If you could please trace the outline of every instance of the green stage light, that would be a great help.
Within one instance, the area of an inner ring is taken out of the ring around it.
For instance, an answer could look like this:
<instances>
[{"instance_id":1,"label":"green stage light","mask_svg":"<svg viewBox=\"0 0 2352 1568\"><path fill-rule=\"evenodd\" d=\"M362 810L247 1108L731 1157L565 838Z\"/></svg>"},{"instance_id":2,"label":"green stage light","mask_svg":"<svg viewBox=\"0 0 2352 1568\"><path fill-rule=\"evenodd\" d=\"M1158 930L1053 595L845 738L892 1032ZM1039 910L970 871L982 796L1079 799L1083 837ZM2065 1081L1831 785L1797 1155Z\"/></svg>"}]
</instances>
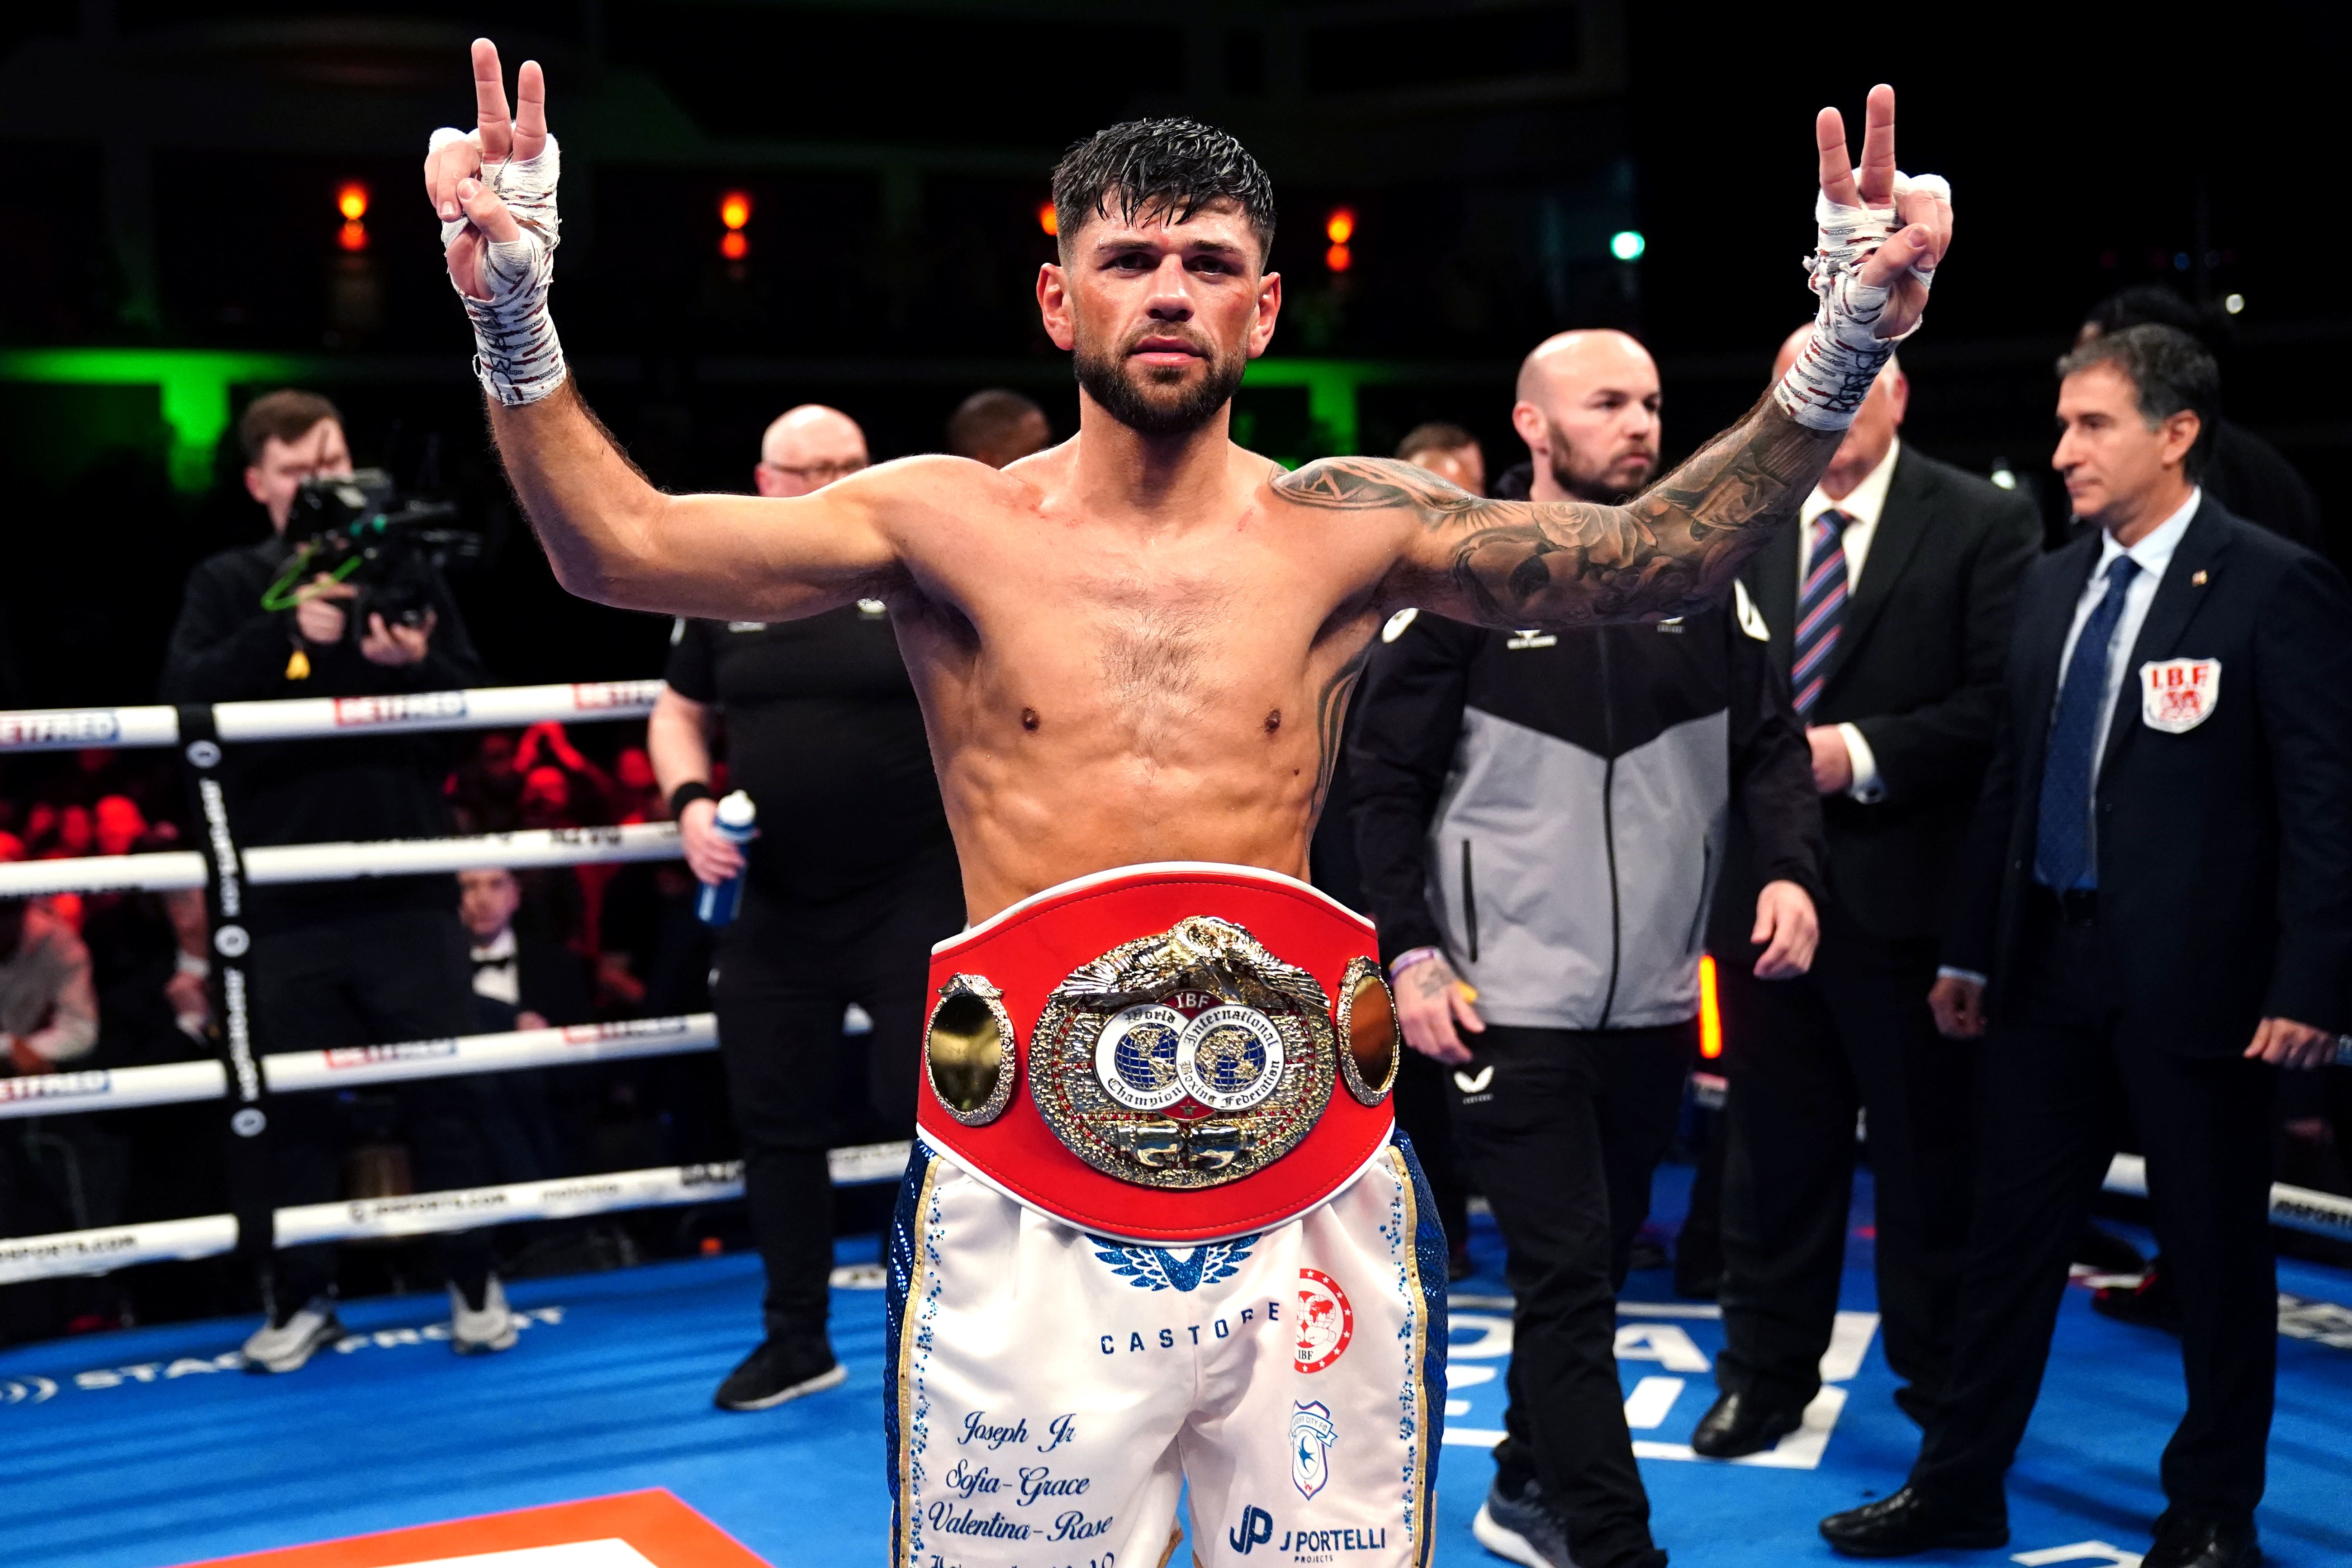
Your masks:
<instances>
[{"instance_id":1,"label":"green stage light","mask_svg":"<svg viewBox=\"0 0 2352 1568\"><path fill-rule=\"evenodd\" d=\"M1645 237L1641 232L1628 229L1615 233L1610 240L1611 253L1621 261L1632 262L1641 258L1646 247Z\"/></svg>"}]
</instances>

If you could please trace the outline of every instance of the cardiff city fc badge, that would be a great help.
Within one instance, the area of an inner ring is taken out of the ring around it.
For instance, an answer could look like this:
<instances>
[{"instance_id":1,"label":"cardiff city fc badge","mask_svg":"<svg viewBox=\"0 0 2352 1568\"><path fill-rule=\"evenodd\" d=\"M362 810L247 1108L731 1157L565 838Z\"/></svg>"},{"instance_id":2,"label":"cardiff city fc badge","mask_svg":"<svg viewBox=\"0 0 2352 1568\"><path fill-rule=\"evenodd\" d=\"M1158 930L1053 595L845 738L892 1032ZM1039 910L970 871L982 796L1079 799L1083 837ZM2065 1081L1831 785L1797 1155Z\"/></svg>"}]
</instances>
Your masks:
<instances>
[{"instance_id":1,"label":"cardiff city fc badge","mask_svg":"<svg viewBox=\"0 0 2352 1568\"><path fill-rule=\"evenodd\" d=\"M1329 1479L1328 1450L1339 1436L1328 1406L1322 1402L1295 1402L1290 1423L1293 1484L1303 1498L1311 1499L1322 1489Z\"/></svg>"},{"instance_id":2,"label":"cardiff city fc badge","mask_svg":"<svg viewBox=\"0 0 2352 1568\"><path fill-rule=\"evenodd\" d=\"M2183 733L2201 724L2217 707L2221 665L2218 658L2179 658L2145 663L2139 668L2143 722L2147 727L2168 733Z\"/></svg>"},{"instance_id":3,"label":"cardiff city fc badge","mask_svg":"<svg viewBox=\"0 0 2352 1568\"><path fill-rule=\"evenodd\" d=\"M1326 993L1311 974L1276 958L1240 927L1211 917L1192 917L1161 933L1128 943L1072 973L1048 999L1031 1043L1029 1089L1043 1118L1062 1142L1094 1169L1140 1184L1181 1190L1215 1186L1253 1173L1297 1145L1325 1109L1334 1080L1338 1043Z\"/></svg>"}]
</instances>

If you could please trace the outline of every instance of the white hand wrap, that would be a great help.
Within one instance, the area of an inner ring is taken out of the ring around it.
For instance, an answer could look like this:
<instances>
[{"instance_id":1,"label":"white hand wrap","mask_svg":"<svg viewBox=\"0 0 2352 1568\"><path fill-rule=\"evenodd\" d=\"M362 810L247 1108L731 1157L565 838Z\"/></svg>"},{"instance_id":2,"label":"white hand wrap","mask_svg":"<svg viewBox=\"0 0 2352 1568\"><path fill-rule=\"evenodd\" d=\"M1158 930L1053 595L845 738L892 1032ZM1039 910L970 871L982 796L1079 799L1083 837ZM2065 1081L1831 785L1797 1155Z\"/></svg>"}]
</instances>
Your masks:
<instances>
[{"instance_id":1,"label":"white hand wrap","mask_svg":"<svg viewBox=\"0 0 2352 1568\"><path fill-rule=\"evenodd\" d=\"M1813 330L1793 364L1774 389L1775 401L1796 423L1824 431L1846 429L1895 345L1917 327L1887 338L1874 331L1891 293L1889 287L1863 285L1858 277L1859 266L1900 226L1895 205L1874 208L1838 205L1822 193L1817 199L1817 251L1803 263L1820 302ZM1895 174L1895 195L1920 190L1949 203L1949 185L1938 175L1908 176ZM1925 288L1932 286L1933 271L1914 266L1906 270Z\"/></svg>"},{"instance_id":2,"label":"white hand wrap","mask_svg":"<svg viewBox=\"0 0 2352 1568\"><path fill-rule=\"evenodd\" d=\"M482 178L520 226L520 237L509 242L483 239L482 280L489 298L478 299L460 291L477 338L476 372L486 392L505 405L526 405L548 396L562 383L566 373L559 342L545 303L551 279L551 255L561 239L556 201L561 153L552 134L538 156L484 166ZM478 135L444 127L432 135L431 150ZM462 217L441 225L445 249L471 226Z\"/></svg>"}]
</instances>

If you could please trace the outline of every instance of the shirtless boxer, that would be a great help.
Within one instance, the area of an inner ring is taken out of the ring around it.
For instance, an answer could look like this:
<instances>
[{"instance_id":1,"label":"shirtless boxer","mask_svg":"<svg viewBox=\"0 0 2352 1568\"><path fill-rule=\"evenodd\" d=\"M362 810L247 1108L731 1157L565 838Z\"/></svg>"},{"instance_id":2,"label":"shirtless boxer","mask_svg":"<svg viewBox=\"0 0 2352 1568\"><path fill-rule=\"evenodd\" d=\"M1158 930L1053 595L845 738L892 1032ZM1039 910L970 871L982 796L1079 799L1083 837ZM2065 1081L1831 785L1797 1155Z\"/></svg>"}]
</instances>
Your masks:
<instances>
[{"instance_id":1,"label":"shirtless boxer","mask_svg":"<svg viewBox=\"0 0 2352 1568\"><path fill-rule=\"evenodd\" d=\"M546 307L557 169L540 68L525 62L511 122L495 49L475 44L478 130L436 132L425 170L508 474L567 589L613 605L695 616L776 622L869 597L887 603L923 710L975 926L937 951L918 1142L894 1240L888 1414L896 1562L905 1568L1137 1568L1164 1559L1180 1486L1190 1480L1192 1551L1217 1568L1258 1548L1373 1568L1426 1563L1443 1382L1444 1247L1384 1100L1397 1037L1369 925L1305 886L1308 842L1364 647L1387 616L1408 605L1505 628L1673 616L1716 602L1808 493L1887 353L1917 321L1951 224L1941 184L1895 174L1891 89L1874 89L1858 183L1835 111L1820 115L1819 346L1729 431L1628 506L1483 501L1398 461L1331 458L1290 473L1227 440L1230 395L1275 331L1282 281L1264 269L1275 218L1269 182L1231 137L1183 121L1119 125L1074 148L1054 173L1060 254L1035 283L1045 329L1077 362L1080 434L1005 469L932 456L868 468L803 499L662 495L634 468L570 386Z\"/></svg>"}]
</instances>

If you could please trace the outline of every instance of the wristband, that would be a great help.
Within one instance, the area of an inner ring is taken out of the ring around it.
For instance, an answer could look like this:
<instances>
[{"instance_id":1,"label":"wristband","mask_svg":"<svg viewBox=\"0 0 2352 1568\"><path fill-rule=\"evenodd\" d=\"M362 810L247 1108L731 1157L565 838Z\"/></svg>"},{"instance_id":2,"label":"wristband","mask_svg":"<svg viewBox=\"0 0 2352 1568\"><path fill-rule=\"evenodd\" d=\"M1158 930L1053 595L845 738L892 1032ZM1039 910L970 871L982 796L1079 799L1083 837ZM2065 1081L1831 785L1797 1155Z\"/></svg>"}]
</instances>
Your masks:
<instances>
[{"instance_id":1,"label":"wristband","mask_svg":"<svg viewBox=\"0 0 2352 1568\"><path fill-rule=\"evenodd\" d=\"M207 978L211 972L209 961L205 955L180 950L175 953L175 966L177 973L202 978Z\"/></svg>"},{"instance_id":2,"label":"wristband","mask_svg":"<svg viewBox=\"0 0 2352 1568\"><path fill-rule=\"evenodd\" d=\"M672 819L680 818L686 806L697 800L716 799L716 794L706 781L698 780L682 783L669 794L668 804Z\"/></svg>"},{"instance_id":3,"label":"wristband","mask_svg":"<svg viewBox=\"0 0 2352 1568\"><path fill-rule=\"evenodd\" d=\"M1391 963L1389 973L1392 984L1400 980L1406 971L1425 963L1444 958L1443 950L1435 946L1425 946L1410 950Z\"/></svg>"}]
</instances>

